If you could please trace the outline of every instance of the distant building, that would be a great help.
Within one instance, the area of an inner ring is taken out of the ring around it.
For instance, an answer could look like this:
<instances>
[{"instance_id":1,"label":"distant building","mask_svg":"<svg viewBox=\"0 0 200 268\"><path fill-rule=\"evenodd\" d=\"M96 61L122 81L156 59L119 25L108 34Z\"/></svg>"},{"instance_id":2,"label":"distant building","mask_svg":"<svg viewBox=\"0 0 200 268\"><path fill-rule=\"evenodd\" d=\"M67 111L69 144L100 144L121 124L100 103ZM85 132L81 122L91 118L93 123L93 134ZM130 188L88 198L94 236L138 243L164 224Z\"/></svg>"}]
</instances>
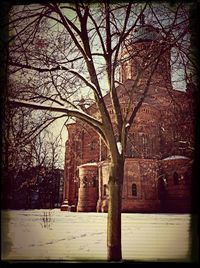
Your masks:
<instances>
[{"instance_id":1,"label":"distant building","mask_svg":"<svg viewBox=\"0 0 200 268\"><path fill-rule=\"evenodd\" d=\"M122 211L127 212L189 212L191 208L191 197L192 171L194 148L194 100L191 86L184 92L172 89L171 81L170 50L165 48L166 44L161 38L159 31L150 25L143 24L137 28L132 37L126 42L122 51L120 75L122 84L117 87L122 112L126 112L130 94L133 98L132 107L140 100L151 73L151 65L145 69L145 64L150 51L154 54L160 50L164 51L150 82L148 93L143 102L130 129L126 153L122 202ZM64 199L60 210L89 211L108 211L108 188L109 154L105 146L95 131L77 119L76 123L68 124L68 139L66 143L66 148L64 178ZM103 98L112 117L112 111L109 93ZM85 110L89 114L99 117L94 104ZM137 75L142 69L141 80L138 86L134 88L134 83Z\"/></svg>"}]
</instances>

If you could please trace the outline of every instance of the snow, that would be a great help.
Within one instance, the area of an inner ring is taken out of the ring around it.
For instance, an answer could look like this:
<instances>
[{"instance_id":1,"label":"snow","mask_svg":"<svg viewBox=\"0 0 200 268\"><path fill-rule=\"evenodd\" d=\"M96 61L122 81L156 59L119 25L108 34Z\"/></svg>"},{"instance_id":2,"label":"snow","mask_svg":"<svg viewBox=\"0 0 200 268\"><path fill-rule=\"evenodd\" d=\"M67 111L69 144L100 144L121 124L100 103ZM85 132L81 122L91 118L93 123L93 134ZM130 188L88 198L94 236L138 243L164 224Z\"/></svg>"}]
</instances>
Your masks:
<instances>
[{"instance_id":1,"label":"snow","mask_svg":"<svg viewBox=\"0 0 200 268\"><path fill-rule=\"evenodd\" d=\"M122 154L122 146L121 142L118 141L117 144L117 146L119 154Z\"/></svg>"},{"instance_id":2,"label":"snow","mask_svg":"<svg viewBox=\"0 0 200 268\"><path fill-rule=\"evenodd\" d=\"M3 243L2 252L2 259L5 260L66 260L76 261L87 260L106 260L107 251L106 246L106 235L107 213L81 213L60 211L59 209L47 210L42 209L40 210L34 210L2 211L2 239ZM145 261L149 261L154 260L159 261L170 261L185 260L190 252L190 234L189 234L191 218L189 214L128 214L122 213L122 254L124 260ZM47 216L48 221L45 221L45 213Z\"/></svg>"},{"instance_id":3,"label":"snow","mask_svg":"<svg viewBox=\"0 0 200 268\"><path fill-rule=\"evenodd\" d=\"M169 157L162 159L165 160L170 160L183 159L189 159L189 158L184 156L178 155L172 155L174 156L169 156Z\"/></svg>"},{"instance_id":4,"label":"snow","mask_svg":"<svg viewBox=\"0 0 200 268\"><path fill-rule=\"evenodd\" d=\"M167 181L165 177L163 180L165 184L166 185L167 185Z\"/></svg>"},{"instance_id":5,"label":"snow","mask_svg":"<svg viewBox=\"0 0 200 268\"><path fill-rule=\"evenodd\" d=\"M78 167L92 166L98 166L98 163L94 162L90 162L90 163L83 164Z\"/></svg>"},{"instance_id":6,"label":"snow","mask_svg":"<svg viewBox=\"0 0 200 268\"><path fill-rule=\"evenodd\" d=\"M25 100L9 98L9 102L15 104L20 105L26 107L38 109L44 110L45 108L45 110L52 109L58 109L58 110L62 108L63 108L64 104L60 102L60 105L52 105L41 103L29 101Z\"/></svg>"},{"instance_id":7,"label":"snow","mask_svg":"<svg viewBox=\"0 0 200 268\"><path fill-rule=\"evenodd\" d=\"M87 113L80 109L71 108L67 108L69 113L71 112L78 113L81 115L82 113L83 116L87 116L86 117L91 119L92 121L93 119L93 123L95 120L98 124L98 121L100 124L100 120L99 122L95 117L93 117Z\"/></svg>"}]
</instances>

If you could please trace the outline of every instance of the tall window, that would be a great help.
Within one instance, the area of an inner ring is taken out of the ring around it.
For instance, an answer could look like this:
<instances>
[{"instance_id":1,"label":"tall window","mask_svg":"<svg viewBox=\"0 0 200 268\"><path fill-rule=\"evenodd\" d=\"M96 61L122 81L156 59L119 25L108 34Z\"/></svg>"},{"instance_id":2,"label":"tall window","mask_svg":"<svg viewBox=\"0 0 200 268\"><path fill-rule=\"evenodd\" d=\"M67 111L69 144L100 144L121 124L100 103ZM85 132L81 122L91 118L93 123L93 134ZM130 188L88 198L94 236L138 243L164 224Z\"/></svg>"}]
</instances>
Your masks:
<instances>
[{"instance_id":1,"label":"tall window","mask_svg":"<svg viewBox=\"0 0 200 268\"><path fill-rule=\"evenodd\" d=\"M173 177L173 179L174 185L178 185L179 183L179 177L177 172L174 172Z\"/></svg>"},{"instance_id":2,"label":"tall window","mask_svg":"<svg viewBox=\"0 0 200 268\"><path fill-rule=\"evenodd\" d=\"M96 141L93 140L90 145L90 148L92 151L97 149L97 145Z\"/></svg>"},{"instance_id":3,"label":"tall window","mask_svg":"<svg viewBox=\"0 0 200 268\"><path fill-rule=\"evenodd\" d=\"M132 185L132 196L137 196L137 186L134 182Z\"/></svg>"},{"instance_id":4,"label":"tall window","mask_svg":"<svg viewBox=\"0 0 200 268\"><path fill-rule=\"evenodd\" d=\"M77 187L80 188L80 179L78 177L77 183Z\"/></svg>"},{"instance_id":5,"label":"tall window","mask_svg":"<svg viewBox=\"0 0 200 268\"><path fill-rule=\"evenodd\" d=\"M106 196L108 195L108 187L105 183L103 186L103 195Z\"/></svg>"},{"instance_id":6,"label":"tall window","mask_svg":"<svg viewBox=\"0 0 200 268\"><path fill-rule=\"evenodd\" d=\"M95 175L92 179L93 188L94 187L98 186L97 185L97 181Z\"/></svg>"},{"instance_id":7,"label":"tall window","mask_svg":"<svg viewBox=\"0 0 200 268\"><path fill-rule=\"evenodd\" d=\"M189 184L190 182L190 178L188 173L187 170L184 174L184 179L186 184Z\"/></svg>"},{"instance_id":8,"label":"tall window","mask_svg":"<svg viewBox=\"0 0 200 268\"><path fill-rule=\"evenodd\" d=\"M87 178L88 177L84 176L83 181L83 188L86 188L87 186Z\"/></svg>"},{"instance_id":9,"label":"tall window","mask_svg":"<svg viewBox=\"0 0 200 268\"><path fill-rule=\"evenodd\" d=\"M148 146L147 137L144 133L142 136L142 141L143 149L144 157L147 157L147 152Z\"/></svg>"},{"instance_id":10,"label":"tall window","mask_svg":"<svg viewBox=\"0 0 200 268\"><path fill-rule=\"evenodd\" d=\"M85 134L84 133L84 129L81 133L81 159L85 158L84 157L83 152L84 154L84 138Z\"/></svg>"}]
</instances>

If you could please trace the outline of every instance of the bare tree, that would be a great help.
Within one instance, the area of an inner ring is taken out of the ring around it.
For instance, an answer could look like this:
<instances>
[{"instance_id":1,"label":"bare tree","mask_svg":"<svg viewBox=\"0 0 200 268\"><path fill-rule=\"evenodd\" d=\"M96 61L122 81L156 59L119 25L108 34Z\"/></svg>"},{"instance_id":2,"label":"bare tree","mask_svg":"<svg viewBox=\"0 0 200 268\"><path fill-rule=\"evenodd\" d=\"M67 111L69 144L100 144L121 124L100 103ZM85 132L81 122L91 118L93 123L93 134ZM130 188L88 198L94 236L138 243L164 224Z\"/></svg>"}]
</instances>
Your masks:
<instances>
[{"instance_id":1,"label":"bare tree","mask_svg":"<svg viewBox=\"0 0 200 268\"><path fill-rule=\"evenodd\" d=\"M108 260L121 260L122 256L121 249L121 202L126 146L129 131L138 111L148 94L153 75L162 67L162 56L173 47L179 56L177 61L174 56L173 62L183 61L189 47L188 42L189 22L187 5L179 4L172 6L164 4L160 5L132 3L111 4L107 3L92 4L79 2L73 5L65 3L59 5L53 2L44 4L13 7L10 13L10 48L9 67L10 77L27 85L24 89L20 87L16 94L10 93L9 103L13 106L21 106L38 111L46 112L51 119L51 113L81 120L93 128L99 135L109 150L111 158L109 180L109 204L107 234ZM126 111L122 111L116 88L121 83L117 79L118 70L128 58L132 58L132 64L137 64L137 59L140 54L134 55L128 52L134 30L144 23L144 14L150 23L159 30L160 38L156 48L147 50L145 55L141 49L143 60L140 66L136 66L137 71L131 92L138 90L137 100L133 100L134 95L130 92ZM96 113L92 115L85 112L81 107L81 100L83 96L89 106L92 102L96 108ZM107 107L104 97L106 92L110 93L111 109ZM142 89L139 85L145 74L146 79ZM121 56L122 50L126 52L124 57Z\"/></svg>"},{"instance_id":2,"label":"bare tree","mask_svg":"<svg viewBox=\"0 0 200 268\"><path fill-rule=\"evenodd\" d=\"M38 113L35 117L34 111L31 109L20 107L13 109L8 108L7 106L6 115L4 119L5 123L5 130L3 137L4 153L5 157L3 163L4 168L7 188L4 192L5 196L4 198L5 206L12 207L14 193L23 187L30 185L30 181L32 180L31 170L35 169L36 171L34 177L34 183L37 183L37 177L43 167L53 171L55 169L60 167L62 159L60 151L61 151L60 136L55 136L49 131L47 127L55 118L51 116L50 118L42 113L42 120ZM30 176L26 176L26 183L24 180L24 173L30 173Z\"/></svg>"}]
</instances>

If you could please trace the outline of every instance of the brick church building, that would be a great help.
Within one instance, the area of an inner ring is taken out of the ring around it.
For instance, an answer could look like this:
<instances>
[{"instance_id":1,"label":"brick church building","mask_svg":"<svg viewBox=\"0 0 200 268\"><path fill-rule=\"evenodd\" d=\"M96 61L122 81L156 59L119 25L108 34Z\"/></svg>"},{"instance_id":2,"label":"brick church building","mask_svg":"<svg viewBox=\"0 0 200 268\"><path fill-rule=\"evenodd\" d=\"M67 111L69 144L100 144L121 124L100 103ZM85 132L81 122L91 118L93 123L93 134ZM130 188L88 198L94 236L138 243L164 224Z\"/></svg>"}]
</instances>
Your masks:
<instances>
[{"instance_id":1,"label":"brick church building","mask_svg":"<svg viewBox=\"0 0 200 268\"><path fill-rule=\"evenodd\" d=\"M170 61L171 53L169 49L163 49L166 44L158 30L149 24L141 24L125 43L121 52L120 69L120 83L116 89L120 102L122 112L125 113L131 96L133 109L140 98L151 71L151 66L143 68L151 55L155 54L162 48L163 52L150 82L148 92L130 128L126 152L125 169L122 202L122 212L189 212L191 208L192 171L194 150L194 105L193 90L191 84L187 84L186 91L174 90L171 83L171 70ZM82 211L87 212L91 211L106 212L108 208L108 179L110 158L108 150L96 132L82 122L76 119L75 123L67 124L68 136L66 146L64 180L64 197L61 210ZM88 114L98 117L95 104L85 109ZM106 94L104 100L112 118L112 111L110 97ZM140 73L140 81L134 89L134 84L139 71Z\"/></svg>"}]
</instances>

